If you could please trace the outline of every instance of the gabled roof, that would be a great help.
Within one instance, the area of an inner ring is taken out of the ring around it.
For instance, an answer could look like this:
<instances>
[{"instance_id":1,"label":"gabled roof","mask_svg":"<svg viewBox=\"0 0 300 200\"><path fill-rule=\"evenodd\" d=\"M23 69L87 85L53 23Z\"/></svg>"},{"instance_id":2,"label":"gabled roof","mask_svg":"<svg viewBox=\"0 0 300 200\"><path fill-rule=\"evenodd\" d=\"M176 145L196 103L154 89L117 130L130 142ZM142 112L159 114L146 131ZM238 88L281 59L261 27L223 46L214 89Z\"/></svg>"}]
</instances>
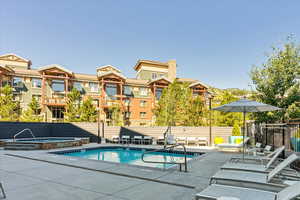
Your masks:
<instances>
[{"instance_id":1,"label":"gabled roof","mask_svg":"<svg viewBox=\"0 0 300 200\"><path fill-rule=\"evenodd\" d=\"M200 85L206 88L209 88L207 85L199 81L196 82L191 84L190 83L189 87L193 87L199 85Z\"/></svg>"},{"instance_id":2,"label":"gabled roof","mask_svg":"<svg viewBox=\"0 0 300 200\"><path fill-rule=\"evenodd\" d=\"M150 81L148 84L150 84L156 82L160 80L164 80L170 83L172 82L167 78L163 76L161 77L159 77Z\"/></svg>"},{"instance_id":3,"label":"gabled roof","mask_svg":"<svg viewBox=\"0 0 300 200\"><path fill-rule=\"evenodd\" d=\"M148 60L138 60L135 66L134 65L134 70L135 70L137 71L139 66L140 66L141 63L143 63L155 65L164 66L168 67L169 66L168 63L156 61Z\"/></svg>"},{"instance_id":4,"label":"gabled roof","mask_svg":"<svg viewBox=\"0 0 300 200\"><path fill-rule=\"evenodd\" d=\"M73 72L57 64L52 64L50 65L44 66L39 68L38 71L43 71L48 70L54 68L56 68L67 73L71 75L73 74Z\"/></svg>"},{"instance_id":5,"label":"gabled roof","mask_svg":"<svg viewBox=\"0 0 300 200\"><path fill-rule=\"evenodd\" d=\"M111 65L105 65L103 66L97 67L96 70L99 71L97 70L102 70L107 68L111 68L120 73L122 72L117 68Z\"/></svg>"},{"instance_id":6,"label":"gabled roof","mask_svg":"<svg viewBox=\"0 0 300 200\"><path fill-rule=\"evenodd\" d=\"M30 60L24 58L13 53L10 53L6 54L0 55L0 59L3 58L1 59L6 58L7 58L11 57L12 59L12 60L24 62L30 62Z\"/></svg>"},{"instance_id":7,"label":"gabled roof","mask_svg":"<svg viewBox=\"0 0 300 200\"><path fill-rule=\"evenodd\" d=\"M5 70L10 72L14 72L14 70L7 66L3 65L0 64L0 68L4 69Z\"/></svg>"},{"instance_id":8,"label":"gabled roof","mask_svg":"<svg viewBox=\"0 0 300 200\"><path fill-rule=\"evenodd\" d=\"M97 75L99 76L97 77L102 77L112 74L116 76L120 77L125 80L126 80L126 77L120 73L119 73L112 71L107 71L109 72L105 72Z\"/></svg>"}]
</instances>

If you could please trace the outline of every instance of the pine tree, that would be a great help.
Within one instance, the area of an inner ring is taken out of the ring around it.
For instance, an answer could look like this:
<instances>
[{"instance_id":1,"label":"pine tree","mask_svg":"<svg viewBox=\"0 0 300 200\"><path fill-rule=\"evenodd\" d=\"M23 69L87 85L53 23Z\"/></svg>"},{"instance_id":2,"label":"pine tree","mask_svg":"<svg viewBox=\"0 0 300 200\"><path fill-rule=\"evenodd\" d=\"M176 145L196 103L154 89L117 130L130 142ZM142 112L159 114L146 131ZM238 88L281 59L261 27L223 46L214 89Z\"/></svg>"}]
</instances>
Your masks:
<instances>
[{"instance_id":1,"label":"pine tree","mask_svg":"<svg viewBox=\"0 0 300 200\"><path fill-rule=\"evenodd\" d=\"M81 95L79 91L75 88L74 87L68 95L67 94L67 99L66 110L65 115L66 121L71 122L76 122L80 121L80 107Z\"/></svg>"},{"instance_id":2,"label":"pine tree","mask_svg":"<svg viewBox=\"0 0 300 200\"><path fill-rule=\"evenodd\" d=\"M15 102L13 99L13 89L8 85L5 86L1 88L0 89L0 120L3 121L16 121L18 120L20 105L19 107L19 102Z\"/></svg>"},{"instance_id":3,"label":"pine tree","mask_svg":"<svg viewBox=\"0 0 300 200\"><path fill-rule=\"evenodd\" d=\"M20 119L21 121L28 122L38 122L42 121L42 117L40 116L39 115L40 110L40 106L38 102L35 98L32 98L32 100L30 104L28 105L29 107L27 110L23 111L21 116Z\"/></svg>"},{"instance_id":4,"label":"pine tree","mask_svg":"<svg viewBox=\"0 0 300 200\"><path fill-rule=\"evenodd\" d=\"M80 121L89 122L95 122L97 119L97 111L95 107L92 102L92 98L90 97L88 97L83 103L80 109L81 113L80 111Z\"/></svg>"}]
</instances>

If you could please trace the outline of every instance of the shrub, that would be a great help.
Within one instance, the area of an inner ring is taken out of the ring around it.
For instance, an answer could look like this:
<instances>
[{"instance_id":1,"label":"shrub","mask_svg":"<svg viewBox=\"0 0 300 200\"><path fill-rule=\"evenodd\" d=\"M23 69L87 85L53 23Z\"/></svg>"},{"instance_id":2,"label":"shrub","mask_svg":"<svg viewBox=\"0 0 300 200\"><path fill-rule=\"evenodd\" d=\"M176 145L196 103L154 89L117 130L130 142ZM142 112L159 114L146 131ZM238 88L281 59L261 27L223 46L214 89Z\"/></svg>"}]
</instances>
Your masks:
<instances>
[{"instance_id":1,"label":"shrub","mask_svg":"<svg viewBox=\"0 0 300 200\"><path fill-rule=\"evenodd\" d=\"M239 126L237 122L235 120L234 125L232 131L232 136L241 136L241 131Z\"/></svg>"}]
</instances>

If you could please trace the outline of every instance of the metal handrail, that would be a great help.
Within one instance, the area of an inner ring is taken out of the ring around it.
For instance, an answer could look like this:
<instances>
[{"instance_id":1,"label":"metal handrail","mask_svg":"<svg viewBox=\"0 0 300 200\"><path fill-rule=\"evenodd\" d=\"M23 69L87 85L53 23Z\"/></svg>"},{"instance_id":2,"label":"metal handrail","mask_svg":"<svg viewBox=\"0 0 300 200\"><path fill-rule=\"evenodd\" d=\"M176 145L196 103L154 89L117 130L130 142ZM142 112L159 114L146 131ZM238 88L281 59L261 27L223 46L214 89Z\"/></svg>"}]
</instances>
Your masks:
<instances>
[{"instance_id":1,"label":"metal handrail","mask_svg":"<svg viewBox=\"0 0 300 200\"><path fill-rule=\"evenodd\" d=\"M143 152L142 156L141 157L142 161L146 163L150 163L167 164L178 164L181 172L182 170L182 163L183 165L184 163L185 170L183 171L187 172L187 155L186 148L184 144L177 144L175 145L174 145L167 147L163 149L159 149ZM184 151L184 161L183 163L181 162L171 162L155 161L150 161L144 160L144 156L147 154L162 151L160 150L164 150L174 148L179 146L182 146Z\"/></svg>"},{"instance_id":2,"label":"metal handrail","mask_svg":"<svg viewBox=\"0 0 300 200\"><path fill-rule=\"evenodd\" d=\"M36 138L31 130L32 129L26 128L21 131L17 133L13 136L13 141L15 141L17 136L26 131L28 131L34 139Z\"/></svg>"}]
</instances>

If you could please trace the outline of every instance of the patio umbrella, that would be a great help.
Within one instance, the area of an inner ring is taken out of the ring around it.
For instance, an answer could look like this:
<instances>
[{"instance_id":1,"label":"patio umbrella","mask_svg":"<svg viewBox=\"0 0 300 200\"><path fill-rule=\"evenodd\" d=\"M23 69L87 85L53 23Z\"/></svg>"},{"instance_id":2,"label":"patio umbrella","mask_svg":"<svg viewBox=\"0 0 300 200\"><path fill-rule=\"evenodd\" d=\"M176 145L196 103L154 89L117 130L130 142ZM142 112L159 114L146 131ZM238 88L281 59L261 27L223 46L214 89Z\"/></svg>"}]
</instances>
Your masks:
<instances>
[{"instance_id":1,"label":"patio umbrella","mask_svg":"<svg viewBox=\"0 0 300 200\"><path fill-rule=\"evenodd\" d=\"M231 103L222 105L223 106L216 107L210 110L216 110L226 112L242 112L243 114L243 125L244 123L243 132L243 158L244 160L245 146L244 140L245 136L245 121L246 113L253 112L260 112L273 111L280 110L280 108L266 104L250 100L249 100L245 98L232 102Z\"/></svg>"}]
</instances>

